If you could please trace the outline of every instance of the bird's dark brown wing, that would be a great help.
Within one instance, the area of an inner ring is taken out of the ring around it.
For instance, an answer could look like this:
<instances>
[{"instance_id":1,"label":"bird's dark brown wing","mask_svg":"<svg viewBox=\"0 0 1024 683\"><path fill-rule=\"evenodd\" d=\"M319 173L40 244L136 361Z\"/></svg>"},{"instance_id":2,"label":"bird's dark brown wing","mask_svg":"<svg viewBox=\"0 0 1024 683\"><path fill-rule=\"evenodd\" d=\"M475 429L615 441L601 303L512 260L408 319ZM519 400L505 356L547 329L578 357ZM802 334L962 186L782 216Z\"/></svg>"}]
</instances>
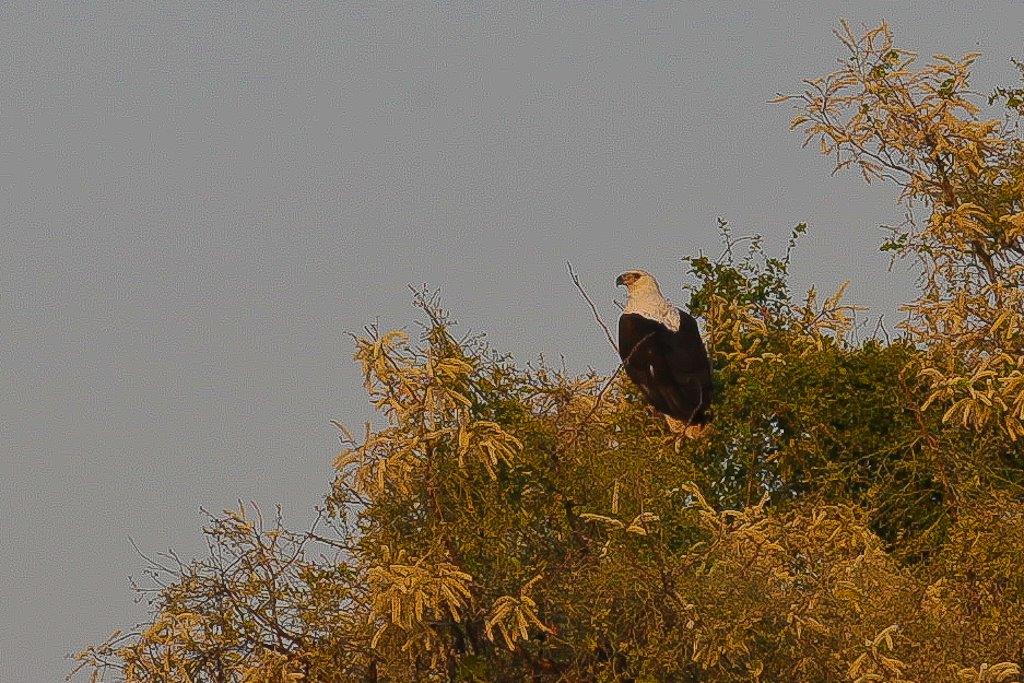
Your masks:
<instances>
[{"instance_id":1,"label":"bird's dark brown wing","mask_svg":"<svg viewBox=\"0 0 1024 683\"><path fill-rule=\"evenodd\" d=\"M702 424L708 421L707 409L711 399L711 376L709 360L694 319L680 310L681 320L680 330L674 332L657 322L636 314L625 314L620 317L619 326L620 355L627 375L641 390L650 403L659 411L687 423Z\"/></svg>"}]
</instances>

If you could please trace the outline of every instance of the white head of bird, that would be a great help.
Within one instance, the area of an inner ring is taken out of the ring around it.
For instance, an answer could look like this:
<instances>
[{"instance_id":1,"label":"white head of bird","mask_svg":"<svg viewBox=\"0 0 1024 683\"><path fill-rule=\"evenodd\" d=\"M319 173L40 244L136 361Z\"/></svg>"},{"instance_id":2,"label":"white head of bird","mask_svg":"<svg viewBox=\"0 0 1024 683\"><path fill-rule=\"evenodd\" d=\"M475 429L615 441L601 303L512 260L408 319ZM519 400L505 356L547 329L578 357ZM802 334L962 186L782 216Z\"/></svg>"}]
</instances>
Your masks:
<instances>
[{"instance_id":1,"label":"white head of bird","mask_svg":"<svg viewBox=\"0 0 1024 683\"><path fill-rule=\"evenodd\" d=\"M664 297L655 278L649 273L643 270L630 270L620 274L616 280L616 286L625 286L627 290L627 302L623 314L636 314L661 323L673 331L678 331L680 324L680 317L679 310Z\"/></svg>"}]
</instances>

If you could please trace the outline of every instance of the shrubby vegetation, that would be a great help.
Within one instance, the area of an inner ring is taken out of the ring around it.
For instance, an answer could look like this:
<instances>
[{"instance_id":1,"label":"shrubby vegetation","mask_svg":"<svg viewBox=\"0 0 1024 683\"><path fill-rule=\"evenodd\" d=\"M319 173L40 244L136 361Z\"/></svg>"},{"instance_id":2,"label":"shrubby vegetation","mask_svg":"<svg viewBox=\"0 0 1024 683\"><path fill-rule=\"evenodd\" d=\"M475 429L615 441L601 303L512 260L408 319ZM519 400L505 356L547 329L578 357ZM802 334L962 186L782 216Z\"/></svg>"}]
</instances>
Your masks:
<instances>
[{"instance_id":1,"label":"shrubby vegetation","mask_svg":"<svg viewBox=\"0 0 1024 683\"><path fill-rule=\"evenodd\" d=\"M133 681L523 681L1018 681L1024 651L1024 216L1024 144L1015 129L1021 92L1009 86L995 93L1004 118L984 119L968 84L973 55L957 60L939 56L925 63L894 45L885 25L859 36L839 30L846 51L838 71L807 83L792 124L843 167L894 185L909 211L882 248L921 262L921 286L899 333L853 329L853 310L838 293L795 297L786 283L792 249L776 258L725 230L722 258L687 258L691 310L702 319L719 384L712 432L699 440L678 439L621 376L573 375L543 364L519 365L480 337L458 338L435 297L418 296L425 326L419 338L372 329L356 343L367 392L386 424L355 436L344 430L335 478L316 526L298 533L243 507L210 520L208 558L154 569L152 622L79 653L85 668Z\"/></svg>"}]
</instances>

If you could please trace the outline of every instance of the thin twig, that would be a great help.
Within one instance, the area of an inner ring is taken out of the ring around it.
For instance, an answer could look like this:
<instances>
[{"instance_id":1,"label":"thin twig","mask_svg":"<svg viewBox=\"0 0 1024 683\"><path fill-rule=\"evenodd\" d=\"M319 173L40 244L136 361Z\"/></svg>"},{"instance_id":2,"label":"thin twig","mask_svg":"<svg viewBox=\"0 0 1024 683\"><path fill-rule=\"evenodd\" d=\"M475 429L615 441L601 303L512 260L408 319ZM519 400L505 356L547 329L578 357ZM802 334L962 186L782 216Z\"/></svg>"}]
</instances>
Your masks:
<instances>
[{"instance_id":1,"label":"thin twig","mask_svg":"<svg viewBox=\"0 0 1024 683\"><path fill-rule=\"evenodd\" d=\"M884 335L887 345L891 345L891 341L890 336L884 325L884 321L883 320L884 316L880 315L877 324L871 338L877 339L880 331Z\"/></svg>"},{"instance_id":2,"label":"thin twig","mask_svg":"<svg viewBox=\"0 0 1024 683\"><path fill-rule=\"evenodd\" d=\"M588 422L597 410L604 395L612 383L624 367L624 363L619 363L615 370L607 379L602 386L595 398L595 403L587 414L580 423L580 427ZM575 439L570 445L575 444ZM579 431L577 428L577 436Z\"/></svg>"},{"instance_id":3,"label":"thin twig","mask_svg":"<svg viewBox=\"0 0 1024 683\"><path fill-rule=\"evenodd\" d=\"M613 337L609 328L602 319L593 301L583 287L579 278L569 261L566 261L567 271L576 287L590 307L596 320L603 330L609 342L618 353L618 346Z\"/></svg>"},{"instance_id":4,"label":"thin twig","mask_svg":"<svg viewBox=\"0 0 1024 683\"><path fill-rule=\"evenodd\" d=\"M143 552L131 536L129 536L127 540L136 553L150 564L150 569L159 569L169 574L175 573L170 569L162 564L154 560Z\"/></svg>"},{"instance_id":5,"label":"thin twig","mask_svg":"<svg viewBox=\"0 0 1024 683\"><path fill-rule=\"evenodd\" d=\"M639 341L630 352L618 365L614 372L610 375L601 388L596 396L594 404L586 416L575 426L572 440L567 445L567 449L572 447L576 444L584 426L596 412L606 392L615 379L632 357L640 348L655 332L650 332Z\"/></svg>"}]
</instances>

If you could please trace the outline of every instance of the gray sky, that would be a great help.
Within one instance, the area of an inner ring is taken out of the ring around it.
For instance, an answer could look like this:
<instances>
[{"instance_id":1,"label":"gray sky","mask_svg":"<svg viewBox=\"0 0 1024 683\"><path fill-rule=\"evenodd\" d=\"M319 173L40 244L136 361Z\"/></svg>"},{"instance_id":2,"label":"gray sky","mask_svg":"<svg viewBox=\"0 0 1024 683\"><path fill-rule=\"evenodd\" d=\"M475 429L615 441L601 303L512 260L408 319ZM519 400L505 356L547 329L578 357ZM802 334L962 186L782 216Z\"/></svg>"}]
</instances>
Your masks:
<instances>
[{"instance_id":1,"label":"gray sky","mask_svg":"<svg viewBox=\"0 0 1024 683\"><path fill-rule=\"evenodd\" d=\"M458 320L522 359L564 355L570 368L611 370L617 360L565 275L563 262L572 260L609 321L615 318L613 277L628 267L644 266L660 277L668 294L680 299L681 255L716 249L715 218L723 215L741 232L761 230L778 246L796 222L808 221L812 233L797 256L795 282L830 288L848 277L851 299L888 314L909 295L910 277L888 272L877 225L898 218L890 188L867 187L852 174L829 178L829 165L786 129L790 111L766 100L831 67L838 48L829 32L839 17L872 23L887 16L905 45L926 53L980 50L979 91L1013 79L1009 56L1022 57L1024 2L686 3L641 6L545 5L526 10L417 4L358 9L302 3L102 4L0 2L0 482L0 681L56 681L68 670L64 655L146 615L132 600L126 577L143 567L126 540L131 536L149 553L172 547L188 557L201 546L199 505L218 511L238 498L284 504L287 519L300 526L327 489L336 441L329 418L358 424L369 416L346 334L378 318L384 326L407 326L415 319L406 283L439 285Z\"/></svg>"}]
</instances>

